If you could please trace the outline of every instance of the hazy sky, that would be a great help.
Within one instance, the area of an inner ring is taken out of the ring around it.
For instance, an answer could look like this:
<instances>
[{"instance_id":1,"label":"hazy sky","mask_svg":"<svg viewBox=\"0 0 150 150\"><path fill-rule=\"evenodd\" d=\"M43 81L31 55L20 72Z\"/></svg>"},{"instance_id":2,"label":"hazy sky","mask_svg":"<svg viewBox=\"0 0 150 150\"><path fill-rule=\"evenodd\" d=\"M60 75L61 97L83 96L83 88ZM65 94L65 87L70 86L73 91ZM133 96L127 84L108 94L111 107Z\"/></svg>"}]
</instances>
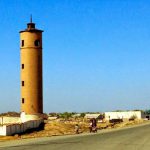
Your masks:
<instances>
[{"instance_id":1,"label":"hazy sky","mask_svg":"<svg viewBox=\"0 0 150 150\"><path fill-rule=\"evenodd\" d=\"M19 31L25 29L30 19L30 14L33 14L33 21L38 29L44 30L43 37L43 60L44 94L44 112L55 112L74 111L78 112L85 111L108 111L122 109L126 110L133 109L150 109L150 1L146 0L59 0L0 0L0 87L0 112L15 111L20 111L20 64Z\"/></svg>"}]
</instances>

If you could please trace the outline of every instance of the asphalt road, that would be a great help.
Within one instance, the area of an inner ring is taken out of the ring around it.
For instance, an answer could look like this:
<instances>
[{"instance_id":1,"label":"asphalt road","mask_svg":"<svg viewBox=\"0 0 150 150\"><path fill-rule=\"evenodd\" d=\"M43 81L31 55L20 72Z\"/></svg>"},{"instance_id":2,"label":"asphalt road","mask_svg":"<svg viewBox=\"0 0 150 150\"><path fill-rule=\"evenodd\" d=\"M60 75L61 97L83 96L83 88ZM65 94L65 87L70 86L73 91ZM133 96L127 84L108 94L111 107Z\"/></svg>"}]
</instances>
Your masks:
<instances>
[{"instance_id":1,"label":"asphalt road","mask_svg":"<svg viewBox=\"0 0 150 150\"><path fill-rule=\"evenodd\" d=\"M118 130L113 130L109 132L105 131L100 131L99 133L93 134L84 134L80 135L68 136L50 137L33 139L19 140L3 142L0 142L0 150L51 150L150 150L150 124L147 124L147 125L124 129Z\"/></svg>"}]
</instances>

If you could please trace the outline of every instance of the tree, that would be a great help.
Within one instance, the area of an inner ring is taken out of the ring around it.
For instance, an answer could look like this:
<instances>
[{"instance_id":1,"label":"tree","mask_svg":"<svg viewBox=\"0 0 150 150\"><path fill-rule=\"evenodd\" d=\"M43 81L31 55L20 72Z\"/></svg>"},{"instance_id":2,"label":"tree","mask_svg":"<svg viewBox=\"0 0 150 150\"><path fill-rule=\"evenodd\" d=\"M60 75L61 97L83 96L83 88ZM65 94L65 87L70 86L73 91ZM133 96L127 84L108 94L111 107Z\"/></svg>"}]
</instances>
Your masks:
<instances>
[{"instance_id":1,"label":"tree","mask_svg":"<svg viewBox=\"0 0 150 150\"><path fill-rule=\"evenodd\" d=\"M61 118L68 119L72 117L72 113L66 112L62 113L60 115Z\"/></svg>"},{"instance_id":2,"label":"tree","mask_svg":"<svg viewBox=\"0 0 150 150\"><path fill-rule=\"evenodd\" d=\"M146 114L150 114L150 110L145 110L144 114L145 113Z\"/></svg>"},{"instance_id":3,"label":"tree","mask_svg":"<svg viewBox=\"0 0 150 150\"><path fill-rule=\"evenodd\" d=\"M85 113L81 113L80 117L84 118L86 114Z\"/></svg>"}]
</instances>

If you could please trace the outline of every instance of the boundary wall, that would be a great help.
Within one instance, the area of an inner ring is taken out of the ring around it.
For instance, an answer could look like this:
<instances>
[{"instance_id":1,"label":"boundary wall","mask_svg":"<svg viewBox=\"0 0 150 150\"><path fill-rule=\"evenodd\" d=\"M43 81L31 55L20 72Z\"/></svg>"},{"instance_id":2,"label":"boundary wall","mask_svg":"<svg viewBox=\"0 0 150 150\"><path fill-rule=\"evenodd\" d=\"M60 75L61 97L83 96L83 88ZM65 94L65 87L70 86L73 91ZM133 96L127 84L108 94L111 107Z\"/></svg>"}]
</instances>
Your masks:
<instances>
[{"instance_id":1,"label":"boundary wall","mask_svg":"<svg viewBox=\"0 0 150 150\"><path fill-rule=\"evenodd\" d=\"M1 117L0 118L0 123L1 125L8 124L13 124L20 123L21 122L21 118L19 117L11 117L3 116ZM35 119L34 118L34 120L35 120Z\"/></svg>"},{"instance_id":2,"label":"boundary wall","mask_svg":"<svg viewBox=\"0 0 150 150\"><path fill-rule=\"evenodd\" d=\"M43 123L43 120L30 120L32 121L28 121L23 123L18 124L20 123L16 124L2 125L0 127L0 135L5 136L10 136L10 135L22 133L30 129L34 129L40 127L41 123Z\"/></svg>"},{"instance_id":3,"label":"boundary wall","mask_svg":"<svg viewBox=\"0 0 150 150\"><path fill-rule=\"evenodd\" d=\"M143 117L143 115L141 111L126 111L124 112L105 112L104 115L105 113L105 118L106 120L117 119L129 119L133 117L134 116L138 119L144 118Z\"/></svg>"}]
</instances>

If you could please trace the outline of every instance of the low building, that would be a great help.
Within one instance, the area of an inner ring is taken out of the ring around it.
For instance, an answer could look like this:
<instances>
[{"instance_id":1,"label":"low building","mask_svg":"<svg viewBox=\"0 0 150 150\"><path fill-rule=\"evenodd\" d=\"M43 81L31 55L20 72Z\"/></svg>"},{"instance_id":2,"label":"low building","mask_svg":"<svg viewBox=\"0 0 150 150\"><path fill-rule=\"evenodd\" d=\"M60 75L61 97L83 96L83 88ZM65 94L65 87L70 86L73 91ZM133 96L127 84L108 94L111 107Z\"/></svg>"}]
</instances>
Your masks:
<instances>
[{"instance_id":1,"label":"low building","mask_svg":"<svg viewBox=\"0 0 150 150\"><path fill-rule=\"evenodd\" d=\"M119 112L106 112L104 113L105 119L105 120L120 119L124 119L122 120L128 119L132 119L132 118L136 119L134 118L139 119L146 118L145 115L142 111L121 111Z\"/></svg>"},{"instance_id":2,"label":"low building","mask_svg":"<svg viewBox=\"0 0 150 150\"><path fill-rule=\"evenodd\" d=\"M56 116L50 116L49 115L48 120L55 120L59 118Z\"/></svg>"},{"instance_id":3,"label":"low building","mask_svg":"<svg viewBox=\"0 0 150 150\"><path fill-rule=\"evenodd\" d=\"M87 119L91 119L96 118L94 119L99 119L101 114L99 113L97 114L85 114L85 117L83 118Z\"/></svg>"},{"instance_id":4,"label":"low building","mask_svg":"<svg viewBox=\"0 0 150 150\"><path fill-rule=\"evenodd\" d=\"M81 116L81 114L80 113L72 115L73 118L77 118Z\"/></svg>"}]
</instances>

